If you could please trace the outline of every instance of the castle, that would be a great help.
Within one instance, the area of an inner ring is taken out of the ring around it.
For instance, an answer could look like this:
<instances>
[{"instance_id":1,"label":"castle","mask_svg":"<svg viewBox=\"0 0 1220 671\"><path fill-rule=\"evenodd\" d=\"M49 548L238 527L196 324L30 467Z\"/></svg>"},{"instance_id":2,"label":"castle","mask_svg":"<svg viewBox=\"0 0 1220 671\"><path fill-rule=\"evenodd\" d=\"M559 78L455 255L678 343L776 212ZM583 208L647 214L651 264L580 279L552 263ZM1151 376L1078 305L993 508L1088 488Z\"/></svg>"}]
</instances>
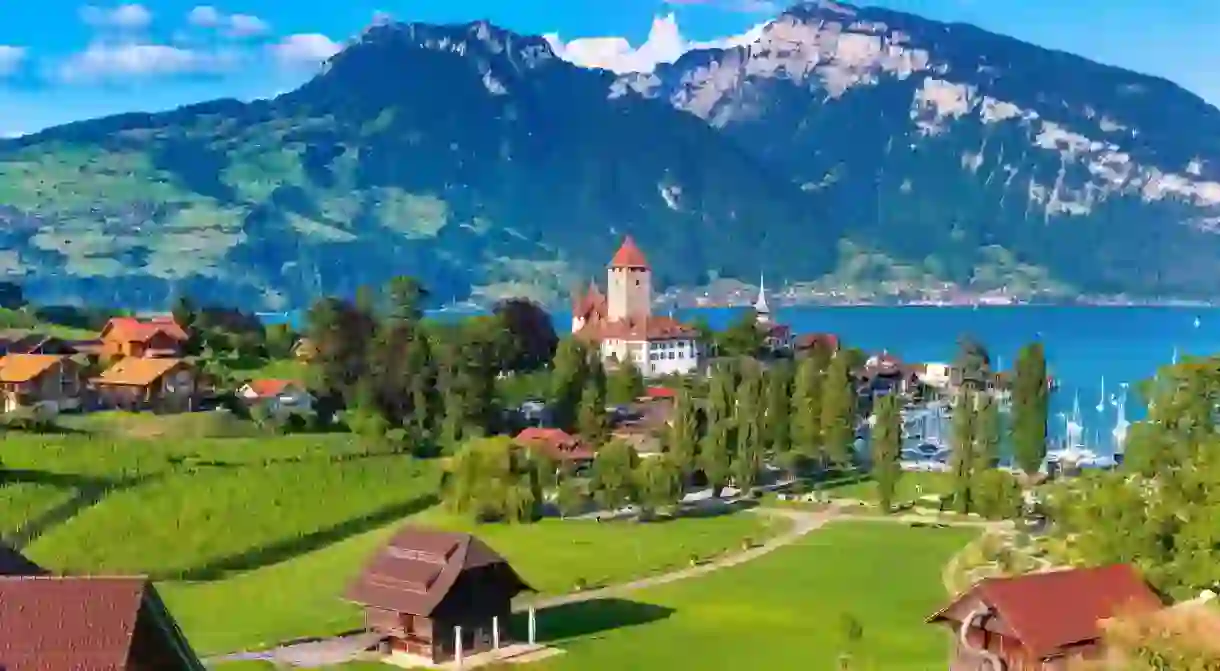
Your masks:
<instances>
[{"instance_id":1,"label":"castle","mask_svg":"<svg viewBox=\"0 0 1220 671\"><path fill-rule=\"evenodd\" d=\"M652 275L647 260L631 237L627 237L608 265L605 295L593 281L585 292L577 292L573 299L572 331L575 336L598 347L603 361L608 367L629 360L647 377L691 373L698 370L701 357L697 330L670 317L652 315Z\"/></svg>"}]
</instances>

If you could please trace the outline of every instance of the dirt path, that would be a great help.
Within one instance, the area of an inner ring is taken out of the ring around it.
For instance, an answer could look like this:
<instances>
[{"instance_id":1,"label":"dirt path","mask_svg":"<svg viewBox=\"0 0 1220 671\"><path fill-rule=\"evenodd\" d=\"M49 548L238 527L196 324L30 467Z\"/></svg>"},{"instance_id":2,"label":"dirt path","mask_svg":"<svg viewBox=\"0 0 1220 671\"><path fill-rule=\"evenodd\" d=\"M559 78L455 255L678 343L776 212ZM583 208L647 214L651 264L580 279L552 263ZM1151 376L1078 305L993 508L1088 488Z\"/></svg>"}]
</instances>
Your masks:
<instances>
[{"instance_id":1,"label":"dirt path","mask_svg":"<svg viewBox=\"0 0 1220 671\"><path fill-rule=\"evenodd\" d=\"M538 609L589 601L662 585L705 575L714 571L742 564L770 553L797 540L835 518L836 514L829 512L814 513L770 508L754 508L750 512L789 518L793 523L792 528L754 548L718 558L709 562L663 574L597 589L579 592L544 599L520 606L515 610L525 610L531 605Z\"/></svg>"}]
</instances>

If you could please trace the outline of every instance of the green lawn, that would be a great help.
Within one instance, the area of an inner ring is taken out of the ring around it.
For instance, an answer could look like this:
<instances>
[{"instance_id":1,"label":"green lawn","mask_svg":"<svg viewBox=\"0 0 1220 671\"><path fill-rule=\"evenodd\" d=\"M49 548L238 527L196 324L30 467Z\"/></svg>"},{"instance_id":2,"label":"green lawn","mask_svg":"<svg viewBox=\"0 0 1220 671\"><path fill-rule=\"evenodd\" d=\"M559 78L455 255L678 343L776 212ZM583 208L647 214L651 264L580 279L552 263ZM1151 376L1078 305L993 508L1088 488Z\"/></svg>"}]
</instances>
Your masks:
<instances>
[{"instance_id":1,"label":"green lawn","mask_svg":"<svg viewBox=\"0 0 1220 671\"><path fill-rule=\"evenodd\" d=\"M295 558L257 570L206 583L164 583L159 587L195 648L205 654L264 647L287 639L340 632L362 625L359 610L339 597L367 560L397 528L397 522ZM750 513L649 524L548 520L529 525L481 525L474 531L513 564L527 582L545 594L570 592L579 577L590 583L617 582L686 565L692 553L705 557L738 549L743 538L761 539L786 527L786 520L774 520ZM415 517L412 522L457 530L470 529L472 525L434 510Z\"/></svg>"},{"instance_id":2,"label":"green lawn","mask_svg":"<svg viewBox=\"0 0 1220 671\"><path fill-rule=\"evenodd\" d=\"M912 501L920 496L937 495L950 493L952 485L950 475L946 473L916 471L903 473L899 480L895 496L895 502ZM869 477L858 481L841 484L831 484L823 488L831 497L854 499L872 502L877 500L877 485Z\"/></svg>"},{"instance_id":3,"label":"green lawn","mask_svg":"<svg viewBox=\"0 0 1220 671\"><path fill-rule=\"evenodd\" d=\"M236 378L241 380L260 379L281 379L299 381L307 380L308 367L305 362L294 359L272 359L260 362L254 366L236 366L233 371Z\"/></svg>"},{"instance_id":4,"label":"green lawn","mask_svg":"<svg viewBox=\"0 0 1220 671\"><path fill-rule=\"evenodd\" d=\"M145 484L117 491L36 540L26 551L35 560L67 572L139 573L162 577L196 575L209 578L225 571L266 565L434 505L437 483L435 463L421 462L397 454L344 461L318 459L262 465L212 466L166 474Z\"/></svg>"},{"instance_id":5,"label":"green lawn","mask_svg":"<svg viewBox=\"0 0 1220 671\"><path fill-rule=\"evenodd\" d=\"M11 481L0 485L0 537L19 531L28 523L56 507L72 499L76 492L74 489L57 484L38 482Z\"/></svg>"},{"instance_id":6,"label":"green lawn","mask_svg":"<svg viewBox=\"0 0 1220 671\"><path fill-rule=\"evenodd\" d=\"M727 670L808 668L832 669L845 648L844 619L850 616L862 626L863 636L856 645L854 669L874 671L924 671L945 666L948 635L923 620L946 600L940 573L945 562L974 536L970 530L913 528L888 523L840 522L814 532L797 543L752 562L698 578L632 594L626 597L542 611L538 622L540 638L565 649L567 653L530 667L541 671L634 669L641 671L681 669Z\"/></svg>"}]
</instances>

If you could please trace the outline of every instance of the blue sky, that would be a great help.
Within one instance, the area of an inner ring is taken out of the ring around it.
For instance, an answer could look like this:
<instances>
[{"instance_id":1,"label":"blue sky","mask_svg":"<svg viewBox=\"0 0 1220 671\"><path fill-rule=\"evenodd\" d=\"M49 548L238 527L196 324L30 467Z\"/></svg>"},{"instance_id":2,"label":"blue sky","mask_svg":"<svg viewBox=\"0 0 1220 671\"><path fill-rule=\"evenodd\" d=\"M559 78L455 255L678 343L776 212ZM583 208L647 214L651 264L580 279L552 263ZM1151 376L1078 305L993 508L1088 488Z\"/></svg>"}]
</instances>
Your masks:
<instances>
[{"instance_id":1,"label":"blue sky","mask_svg":"<svg viewBox=\"0 0 1220 671\"><path fill-rule=\"evenodd\" d=\"M19 133L83 118L127 111L167 109L188 102L227 96L246 98L272 95L296 85L317 69L319 60L382 13L403 21L458 22L486 18L515 31L542 34L557 33L561 40L619 36L637 46L647 39L654 17L674 13L676 29L666 49L741 35L783 8L766 0L485 0L217 0L212 1L150 0L144 3L87 3L74 0L7 1L0 19L0 134ZM943 20L967 22L1046 46L1173 80L1220 105L1220 4L1213 0L1162 0L1158 2L1100 0L876 0L875 4ZM571 46L573 55L607 47L607 42L579 42Z\"/></svg>"}]
</instances>

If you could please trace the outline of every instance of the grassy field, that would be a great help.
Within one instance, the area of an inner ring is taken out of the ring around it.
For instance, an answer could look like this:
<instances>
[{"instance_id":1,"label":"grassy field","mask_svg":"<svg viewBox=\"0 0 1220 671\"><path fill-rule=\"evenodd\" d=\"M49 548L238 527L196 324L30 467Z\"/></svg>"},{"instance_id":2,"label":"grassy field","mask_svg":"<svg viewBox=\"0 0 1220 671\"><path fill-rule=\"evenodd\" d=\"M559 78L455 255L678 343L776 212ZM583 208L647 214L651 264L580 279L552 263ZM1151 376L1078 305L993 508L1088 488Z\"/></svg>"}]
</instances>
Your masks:
<instances>
[{"instance_id":1,"label":"grassy field","mask_svg":"<svg viewBox=\"0 0 1220 671\"><path fill-rule=\"evenodd\" d=\"M71 500L76 492L72 488L52 483L40 482L23 482L15 481L0 485L0 539L23 529L27 523L38 518L58 506Z\"/></svg>"},{"instance_id":2,"label":"grassy field","mask_svg":"<svg viewBox=\"0 0 1220 671\"><path fill-rule=\"evenodd\" d=\"M904 472L899 480L895 496L895 502L911 501L921 496L949 494L953 485L949 473L927 472L914 472ZM839 484L833 483L823 488L828 495L835 498L846 498L872 502L877 500L877 483L866 477L857 481Z\"/></svg>"},{"instance_id":3,"label":"grassy field","mask_svg":"<svg viewBox=\"0 0 1220 671\"><path fill-rule=\"evenodd\" d=\"M709 671L767 668L835 669L840 653L851 652L855 668L871 671L923 671L945 665L948 634L922 621L947 599L940 579L943 564L973 537L973 532L957 529L920 529L885 523L839 522L814 532L799 542L757 560L703 577L633 594L627 597L556 608L539 613L539 637L568 651L529 668L540 671L697 668ZM853 644L845 634L847 617L859 623L863 635Z\"/></svg>"},{"instance_id":4,"label":"grassy field","mask_svg":"<svg viewBox=\"0 0 1220 671\"><path fill-rule=\"evenodd\" d=\"M394 520L434 505L437 480L433 466L399 455L344 461L320 459L241 467L212 466L178 473L118 491L39 538L26 550L30 557L66 572L146 573L155 577L217 577L224 572L269 564L373 525Z\"/></svg>"},{"instance_id":5,"label":"grassy field","mask_svg":"<svg viewBox=\"0 0 1220 671\"><path fill-rule=\"evenodd\" d=\"M217 581L201 583L169 582L160 588L194 646L205 654L263 647L297 637L338 633L361 625L360 611L339 598L349 581L355 577L369 557L393 534L398 522L347 539L293 559ZM786 527L786 521L749 514L680 520L655 524L546 520L532 525L483 525L473 530L510 561L528 583L546 595L571 591L579 578L591 585L614 583L687 565L692 554L705 558L738 549L743 538L761 539ZM471 530L470 523L433 510L412 518L412 522L454 530Z\"/></svg>"}]
</instances>

